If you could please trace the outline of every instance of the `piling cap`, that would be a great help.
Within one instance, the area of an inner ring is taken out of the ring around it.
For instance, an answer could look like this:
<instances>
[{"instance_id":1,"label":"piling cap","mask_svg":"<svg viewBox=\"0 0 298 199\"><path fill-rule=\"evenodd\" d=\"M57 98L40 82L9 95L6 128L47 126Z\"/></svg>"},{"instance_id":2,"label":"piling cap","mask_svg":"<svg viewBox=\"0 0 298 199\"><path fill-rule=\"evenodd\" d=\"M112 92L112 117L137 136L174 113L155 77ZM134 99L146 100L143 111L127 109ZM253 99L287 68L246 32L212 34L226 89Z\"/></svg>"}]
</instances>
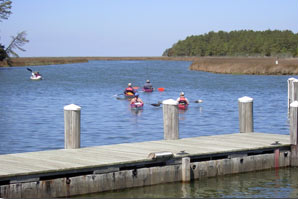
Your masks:
<instances>
[{"instance_id":1,"label":"piling cap","mask_svg":"<svg viewBox=\"0 0 298 199\"><path fill-rule=\"evenodd\" d=\"M69 104L71 105L64 106L64 110L70 110L77 111L81 110L81 107L74 104Z\"/></svg>"},{"instance_id":2,"label":"piling cap","mask_svg":"<svg viewBox=\"0 0 298 199\"><path fill-rule=\"evenodd\" d=\"M298 107L298 101L295 101L291 103L290 106L291 107Z\"/></svg>"},{"instance_id":3,"label":"piling cap","mask_svg":"<svg viewBox=\"0 0 298 199\"><path fill-rule=\"evenodd\" d=\"M162 103L164 104L171 105L178 105L178 102L176 100L170 99L166 99L168 100L164 100Z\"/></svg>"},{"instance_id":4,"label":"piling cap","mask_svg":"<svg viewBox=\"0 0 298 199\"><path fill-rule=\"evenodd\" d=\"M253 98L252 98L245 96L241 98L238 98L238 100L239 102L248 103L253 101Z\"/></svg>"}]
</instances>

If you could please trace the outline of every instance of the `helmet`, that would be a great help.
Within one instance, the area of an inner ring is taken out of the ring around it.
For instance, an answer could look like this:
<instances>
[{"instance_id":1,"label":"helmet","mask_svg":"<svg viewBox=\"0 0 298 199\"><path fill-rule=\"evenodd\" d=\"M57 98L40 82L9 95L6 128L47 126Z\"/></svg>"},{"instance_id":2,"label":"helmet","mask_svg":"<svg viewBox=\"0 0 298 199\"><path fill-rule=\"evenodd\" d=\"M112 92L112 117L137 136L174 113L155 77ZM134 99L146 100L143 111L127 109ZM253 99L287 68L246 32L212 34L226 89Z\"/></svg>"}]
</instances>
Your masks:
<instances>
[{"instance_id":1,"label":"helmet","mask_svg":"<svg viewBox=\"0 0 298 199\"><path fill-rule=\"evenodd\" d=\"M150 80L145 81L148 83L150 83Z\"/></svg>"},{"instance_id":2,"label":"helmet","mask_svg":"<svg viewBox=\"0 0 298 199\"><path fill-rule=\"evenodd\" d=\"M139 95L139 93L135 93L135 97L138 97Z\"/></svg>"},{"instance_id":3,"label":"helmet","mask_svg":"<svg viewBox=\"0 0 298 199\"><path fill-rule=\"evenodd\" d=\"M129 83L128 82L128 86L131 86L133 84Z\"/></svg>"},{"instance_id":4,"label":"helmet","mask_svg":"<svg viewBox=\"0 0 298 199\"><path fill-rule=\"evenodd\" d=\"M184 92L182 92L181 91L180 96L184 96Z\"/></svg>"}]
</instances>

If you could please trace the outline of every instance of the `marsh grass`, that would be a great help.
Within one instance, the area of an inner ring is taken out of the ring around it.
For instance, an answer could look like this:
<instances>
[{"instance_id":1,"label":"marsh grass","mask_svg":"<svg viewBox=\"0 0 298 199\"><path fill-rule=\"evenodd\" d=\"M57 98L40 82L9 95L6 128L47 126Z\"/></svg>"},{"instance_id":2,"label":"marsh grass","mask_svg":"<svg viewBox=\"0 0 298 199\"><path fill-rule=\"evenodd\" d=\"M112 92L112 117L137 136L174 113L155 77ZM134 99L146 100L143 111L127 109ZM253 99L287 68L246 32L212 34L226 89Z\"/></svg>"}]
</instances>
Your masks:
<instances>
[{"instance_id":1,"label":"marsh grass","mask_svg":"<svg viewBox=\"0 0 298 199\"><path fill-rule=\"evenodd\" d=\"M4 62L0 62L0 67L15 66L24 66L45 65L62 64L87 62L91 60L158 60L181 61L191 61L192 63L189 68L191 70L195 70L215 73L238 74L270 75L293 75L298 74L298 58L282 58L278 59L278 64L276 64L276 58L272 57L268 58L260 57L28 57L26 58L12 58L10 63Z\"/></svg>"},{"instance_id":2,"label":"marsh grass","mask_svg":"<svg viewBox=\"0 0 298 199\"><path fill-rule=\"evenodd\" d=\"M291 75L298 74L298 58L286 58L278 59L278 64L276 64L276 58L257 58L239 57L235 58L227 57L222 58L220 57L206 57L204 58L200 58L192 62L191 67L190 65L190 70L197 70L201 71L217 73L236 74L243 74L266 75Z\"/></svg>"}]
</instances>

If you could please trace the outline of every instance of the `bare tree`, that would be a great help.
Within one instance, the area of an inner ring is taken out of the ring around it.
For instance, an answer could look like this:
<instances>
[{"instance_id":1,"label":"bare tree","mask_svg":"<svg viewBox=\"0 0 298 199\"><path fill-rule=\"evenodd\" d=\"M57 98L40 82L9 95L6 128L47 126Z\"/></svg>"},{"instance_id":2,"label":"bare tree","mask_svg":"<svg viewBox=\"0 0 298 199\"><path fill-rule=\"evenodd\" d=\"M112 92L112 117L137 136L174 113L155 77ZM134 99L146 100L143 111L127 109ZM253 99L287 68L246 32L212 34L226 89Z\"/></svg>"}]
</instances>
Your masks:
<instances>
[{"instance_id":1,"label":"bare tree","mask_svg":"<svg viewBox=\"0 0 298 199\"><path fill-rule=\"evenodd\" d=\"M21 47L30 41L26 39L26 33L27 32L23 31L19 33L18 33L16 37L12 36L12 40L8 47L5 49L7 50L5 50L8 55L12 55L16 57L19 57L17 53L13 50L16 49L18 49L22 51L24 51L26 50Z\"/></svg>"}]
</instances>

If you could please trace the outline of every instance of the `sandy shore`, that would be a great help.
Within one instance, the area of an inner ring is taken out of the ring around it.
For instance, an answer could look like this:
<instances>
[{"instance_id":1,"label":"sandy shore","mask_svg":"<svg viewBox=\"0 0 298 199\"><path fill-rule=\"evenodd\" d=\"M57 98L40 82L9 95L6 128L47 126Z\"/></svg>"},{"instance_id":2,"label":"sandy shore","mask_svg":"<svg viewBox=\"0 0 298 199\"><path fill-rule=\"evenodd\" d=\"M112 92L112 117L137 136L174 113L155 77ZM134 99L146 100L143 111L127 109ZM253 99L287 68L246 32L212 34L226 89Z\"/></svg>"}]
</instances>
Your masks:
<instances>
[{"instance_id":1,"label":"sandy shore","mask_svg":"<svg viewBox=\"0 0 298 199\"><path fill-rule=\"evenodd\" d=\"M192 63L189 68L191 70L195 70L215 73L234 74L243 74L266 75L293 75L298 74L298 58L281 58L277 60L276 58L260 58L238 57L30 57L26 58L12 58L10 65L12 66L23 66L46 65L61 64L76 63L80 63L87 62L90 60L158 60L187 61L191 61ZM7 62L0 62L0 67L8 67L9 65Z\"/></svg>"}]
</instances>

